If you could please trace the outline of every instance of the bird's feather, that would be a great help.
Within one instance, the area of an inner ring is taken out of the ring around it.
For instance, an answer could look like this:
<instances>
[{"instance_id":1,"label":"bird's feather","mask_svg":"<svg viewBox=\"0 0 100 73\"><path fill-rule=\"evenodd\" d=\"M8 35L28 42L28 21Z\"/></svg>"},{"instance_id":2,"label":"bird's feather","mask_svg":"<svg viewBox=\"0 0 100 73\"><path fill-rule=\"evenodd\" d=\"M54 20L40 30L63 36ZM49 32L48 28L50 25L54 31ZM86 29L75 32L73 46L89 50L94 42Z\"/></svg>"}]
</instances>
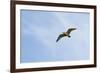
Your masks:
<instances>
[{"instance_id":1,"label":"bird's feather","mask_svg":"<svg viewBox=\"0 0 100 73\"><path fill-rule=\"evenodd\" d=\"M58 42L61 38L65 36L64 34L60 34L57 39L56 42Z\"/></svg>"},{"instance_id":2,"label":"bird's feather","mask_svg":"<svg viewBox=\"0 0 100 73\"><path fill-rule=\"evenodd\" d=\"M72 33L70 32L77 29L76 28L69 28L66 33L68 34Z\"/></svg>"}]
</instances>

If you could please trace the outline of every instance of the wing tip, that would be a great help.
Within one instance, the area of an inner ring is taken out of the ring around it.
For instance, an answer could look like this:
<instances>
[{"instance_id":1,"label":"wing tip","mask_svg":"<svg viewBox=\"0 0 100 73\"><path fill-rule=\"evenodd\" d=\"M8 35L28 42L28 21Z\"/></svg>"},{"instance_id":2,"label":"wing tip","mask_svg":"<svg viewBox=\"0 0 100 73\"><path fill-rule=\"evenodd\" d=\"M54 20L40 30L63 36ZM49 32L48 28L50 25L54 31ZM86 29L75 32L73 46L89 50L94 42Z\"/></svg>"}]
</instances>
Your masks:
<instances>
[{"instance_id":1,"label":"wing tip","mask_svg":"<svg viewBox=\"0 0 100 73\"><path fill-rule=\"evenodd\" d=\"M58 41L59 40L56 40L56 44Z\"/></svg>"}]
</instances>

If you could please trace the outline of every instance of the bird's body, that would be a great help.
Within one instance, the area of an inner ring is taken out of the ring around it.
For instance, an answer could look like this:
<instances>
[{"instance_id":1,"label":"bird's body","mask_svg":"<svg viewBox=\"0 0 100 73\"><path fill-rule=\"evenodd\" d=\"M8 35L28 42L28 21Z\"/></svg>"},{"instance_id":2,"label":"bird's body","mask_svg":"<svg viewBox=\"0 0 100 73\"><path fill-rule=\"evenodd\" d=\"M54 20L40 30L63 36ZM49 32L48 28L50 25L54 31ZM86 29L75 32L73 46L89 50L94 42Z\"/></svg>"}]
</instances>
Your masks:
<instances>
[{"instance_id":1,"label":"bird's body","mask_svg":"<svg viewBox=\"0 0 100 73\"><path fill-rule=\"evenodd\" d=\"M62 32L64 33L60 34L56 41L57 42L63 37L68 36L70 39L71 36L70 35L71 31L76 30L76 28L70 28L66 31L68 32Z\"/></svg>"},{"instance_id":2,"label":"bird's body","mask_svg":"<svg viewBox=\"0 0 100 73\"><path fill-rule=\"evenodd\" d=\"M65 32L62 33L66 36L69 35Z\"/></svg>"}]
</instances>

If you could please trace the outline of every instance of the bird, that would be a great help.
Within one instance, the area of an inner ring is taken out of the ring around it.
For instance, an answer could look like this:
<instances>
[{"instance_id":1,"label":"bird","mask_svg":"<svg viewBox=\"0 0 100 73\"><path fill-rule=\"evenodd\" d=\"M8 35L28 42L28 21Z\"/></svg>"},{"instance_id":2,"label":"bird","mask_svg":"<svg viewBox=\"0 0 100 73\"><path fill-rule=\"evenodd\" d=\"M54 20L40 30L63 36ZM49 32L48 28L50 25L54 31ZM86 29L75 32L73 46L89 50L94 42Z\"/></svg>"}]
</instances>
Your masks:
<instances>
[{"instance_id":1,"label":"bird","mask_svg":"<svg viewBox=\"0 0 100 73\"><path fill-rule=\"evenodd\" d=\"M62 38L66 36L70 38L71 37L70 34L73 30L76 30L76 28L70 28L66 31L68 32L64 32L59 35L56 41L57 42Z\"/></svg>"}]
</instances>

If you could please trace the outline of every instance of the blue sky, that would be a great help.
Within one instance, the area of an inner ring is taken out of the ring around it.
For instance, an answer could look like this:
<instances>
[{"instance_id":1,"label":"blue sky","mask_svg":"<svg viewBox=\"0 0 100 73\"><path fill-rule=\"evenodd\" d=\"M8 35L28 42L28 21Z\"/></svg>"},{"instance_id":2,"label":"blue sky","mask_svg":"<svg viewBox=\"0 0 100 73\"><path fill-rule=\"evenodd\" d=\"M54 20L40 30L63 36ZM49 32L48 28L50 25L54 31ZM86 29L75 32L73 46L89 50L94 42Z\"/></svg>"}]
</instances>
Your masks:
<instances>
[{"instance_id":1,"label":"blue sky","mask_svg":"<svg viewBox=\"0 0 100 73\"><path fill-rule=\"evenodd\" d=\"M90 37L89 30L89 13L82 13L62 12L44 11L21 10L21 44L21 63L26 62L43 62L60 61L68 61L81 60L85 60L89 59L89 54L90 54L89 50L90 46L89 37ZM71 38L65 37L61 39L61 40L56 43L56 40L59 35L60 34L65 31L67 31L68 28L71 28L69 27L76 28L78 29L74 31L71 34Z\"/></svg>"}]
</instances>

